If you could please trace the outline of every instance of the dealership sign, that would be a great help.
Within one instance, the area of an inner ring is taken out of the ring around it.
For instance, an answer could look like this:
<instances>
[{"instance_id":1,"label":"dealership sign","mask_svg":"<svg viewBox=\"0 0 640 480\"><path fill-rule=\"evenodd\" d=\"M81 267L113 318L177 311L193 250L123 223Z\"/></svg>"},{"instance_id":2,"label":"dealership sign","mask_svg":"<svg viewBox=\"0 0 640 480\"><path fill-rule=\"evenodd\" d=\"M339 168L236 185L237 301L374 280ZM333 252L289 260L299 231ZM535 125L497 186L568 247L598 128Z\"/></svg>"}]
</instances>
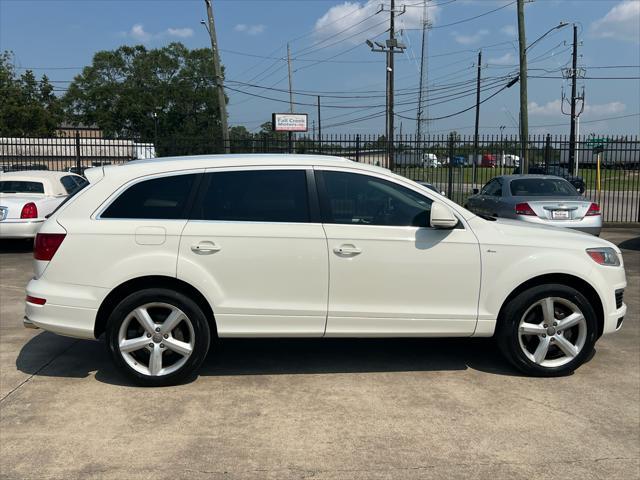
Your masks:
<instances>
[{"instance_id":1,"label":"dealership sign","mask_svg":"<svg viewBox=\"0 0 640 480\"><path fill-rule=\"evenodd\" d=\"M304 132L308 131L308 123L307 114L281 113L272 113L272 130L278 132Z\"/></svg>"}]
</instances>

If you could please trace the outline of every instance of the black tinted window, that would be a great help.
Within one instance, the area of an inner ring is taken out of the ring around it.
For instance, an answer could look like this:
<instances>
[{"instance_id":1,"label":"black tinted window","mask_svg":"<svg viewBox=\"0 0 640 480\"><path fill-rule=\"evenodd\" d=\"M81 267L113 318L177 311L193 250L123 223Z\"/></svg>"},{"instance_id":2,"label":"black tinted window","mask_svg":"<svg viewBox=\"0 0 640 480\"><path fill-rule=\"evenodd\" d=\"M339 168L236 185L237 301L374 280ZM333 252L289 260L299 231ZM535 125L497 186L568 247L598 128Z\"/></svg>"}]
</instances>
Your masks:
<instances>
[{"instance_id":1,"label":"black tinted window","mask_svg":"<svg viewBox=\"0 0 640 480\"><path fill-rule=\"evenodd\" d=\"M197 175L193 174L163 177L140 182L131 186L120 195L102 214L101 218L127 218L150 219L186 219L186 203Z\"/></svg>"},{"instance_id":2,"label":"black tinted window","mask_svg":"<svg viewBox=\"0 0 640 480\"><path fill-rule=\"evenodd\" d=\"M429 217L431 206L431 200L409 189L387 181L366 175L339 172L325 171L321 173L324 179L326 194L323 204L324 221L328 223L394 226L429 226Z\"/></svg>"},{"instance_id":3,"label":"black tinted window","mask_svg":"<svg viewBox=\"0 0 640 480\"><path fill-rule=\"evenodd\" d=\"M567 181L563 179L543 178L534 178L530 179L523 179L513 180L510 185L511 194L514 196L578 196L579 194L575 188Z\"/></svg>"},{"instance_id":4,"label":"black tinted window","mask_svg":"<svg viewBox=\"0 0 640 480\"><path fill-rule=\"evenodd\" d=\"M60 179L60 181L67 193L67 194L71 194L72 193L78 188L78 184L77 184L72 176L65 176Z\"/></svg>"},{"instance_id":5,"label":"black tinted window","mask_svg":"<svg viewBox=\"0 0 640 480\"><path fill-rule=\"evenodd\" d=\"M245 221L264 222L309 222L309 211L305 170L248 170L244 171L223 172L207 174L208 186L201 203L194 208L193 218L207 220Z\"/></svg>"},{"instance_id":6,"label":"black tinted window","mask_svg":"<svg viewBox=\"0 0 640 480\"><path fill-rule=\"evenodd\" d=\"M9 180L5 181L0 181L0 193L44 193L44 186L41 182L20 181L16 181Z\"/></svg>"}]
</instances>

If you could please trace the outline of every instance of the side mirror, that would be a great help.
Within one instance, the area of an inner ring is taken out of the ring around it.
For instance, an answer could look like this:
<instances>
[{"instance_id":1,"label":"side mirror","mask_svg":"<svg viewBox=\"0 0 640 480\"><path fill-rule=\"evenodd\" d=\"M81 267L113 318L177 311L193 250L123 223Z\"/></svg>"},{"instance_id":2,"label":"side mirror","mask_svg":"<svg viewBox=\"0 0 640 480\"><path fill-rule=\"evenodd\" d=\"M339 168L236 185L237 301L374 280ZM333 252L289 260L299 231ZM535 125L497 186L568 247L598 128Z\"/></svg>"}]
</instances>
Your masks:
<instances>
[{"instance_id":1,"label":"side mirror","mask_svg":"<svg viewBox=\"0 0 640 480\"><path fill-rule=\"evenodd\" d=\"M430 219L430 226L437 229L452 229L458 224L458 220L449 207L440 202L434 201L431 206Z\"/></svg>"},{"instance_id":2,"label":"side mirror","mask_svg":"<svg viewBox=\"0 0 640 480\"><path fill-rule=\"evenodd\" d=\"M472 192L474 195L479 193L479 189L478 188L474 188L472 191Z\"/></svg>"}]
</instances>

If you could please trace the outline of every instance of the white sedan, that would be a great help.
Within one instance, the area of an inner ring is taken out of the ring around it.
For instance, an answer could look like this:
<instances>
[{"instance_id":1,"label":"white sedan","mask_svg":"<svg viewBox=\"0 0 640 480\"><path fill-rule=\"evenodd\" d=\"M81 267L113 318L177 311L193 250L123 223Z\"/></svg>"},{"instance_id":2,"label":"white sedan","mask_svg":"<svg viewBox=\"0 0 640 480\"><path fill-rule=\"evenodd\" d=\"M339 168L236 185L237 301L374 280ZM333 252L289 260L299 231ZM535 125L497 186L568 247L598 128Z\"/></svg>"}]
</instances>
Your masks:
<instances>
[{"instance_id":1,"label":"white sedan","mask_svg":"<svg viewBox=\"0 0 640 480\"><path fill-rule=\"evenodd\" d=\"M70 195L87 185L87 180L80 176L71 173L50 171L24 171L0 173L0 239L34 238L46 216L50 214Z\"/></svg>"}]
</instances>

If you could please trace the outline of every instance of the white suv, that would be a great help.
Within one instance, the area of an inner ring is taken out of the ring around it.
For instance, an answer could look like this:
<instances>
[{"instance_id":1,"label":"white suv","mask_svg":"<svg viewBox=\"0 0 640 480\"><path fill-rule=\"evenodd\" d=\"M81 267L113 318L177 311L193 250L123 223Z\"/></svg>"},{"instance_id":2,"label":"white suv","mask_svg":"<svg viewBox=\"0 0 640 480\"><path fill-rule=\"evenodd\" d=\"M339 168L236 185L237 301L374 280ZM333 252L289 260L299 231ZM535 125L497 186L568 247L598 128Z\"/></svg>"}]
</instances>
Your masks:
<instances>
[{"instance_id":1,"label":"white suv","mask_svg":"<svg viewBox=\"0 0 640 480\"><path fill-rule=\"evenodd\" d=\"M79 338L97 338L104 334L111 356L120 369L144 385L161 385L178 382L196 371L205 358L213 337L489 337L495 334L503 353L518 368L531 375L554 376L569 373L587 359L600 335L620 329L626 308L621 298L626 282L619 248L604 240L573 231L478 217L435 192L388 171L338 158L290 155L226 155L160 159L86 170L91 185L78 193L43 224L35 243L35 278L28 284L25 325Z\"/></svg>"}]
</instances>

